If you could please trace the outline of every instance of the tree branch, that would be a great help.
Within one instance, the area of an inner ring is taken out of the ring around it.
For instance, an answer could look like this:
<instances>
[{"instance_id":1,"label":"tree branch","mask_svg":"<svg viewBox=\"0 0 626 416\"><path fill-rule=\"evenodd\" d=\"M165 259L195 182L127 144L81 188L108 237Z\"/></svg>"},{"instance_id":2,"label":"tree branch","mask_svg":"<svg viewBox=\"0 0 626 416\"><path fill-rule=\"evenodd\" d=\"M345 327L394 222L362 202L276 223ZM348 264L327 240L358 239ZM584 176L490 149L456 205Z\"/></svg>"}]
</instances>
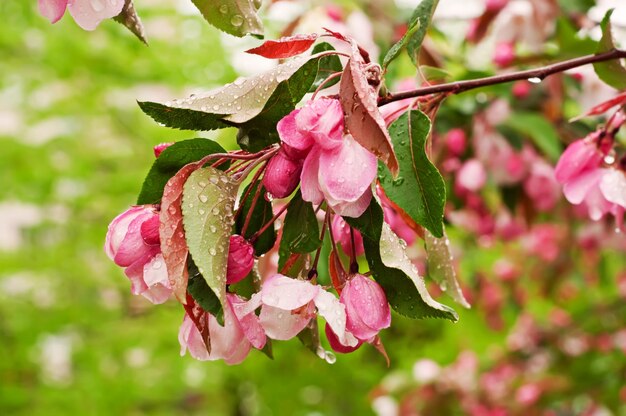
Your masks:
<instances>
[{"instance_id":1,"label":"tree branch","mask_svg":"<svg viewBox=\"0 0 626 416\"><path fill-rule=\"evenodd\" d=\"M535 78L542 80L553 74L563 72L567 70L589 64L607 61L617 59L626 58L626 50L614 49L603 53L585 56L549 65L544 67L471 80L467 80L425 87L413 90L395 93L391 93L378 99L378 106L382 106L400 100L424 96L437 93L445 93L458 94L470 90L487 86L521 80Z\"/></svg>"}]
</instances>

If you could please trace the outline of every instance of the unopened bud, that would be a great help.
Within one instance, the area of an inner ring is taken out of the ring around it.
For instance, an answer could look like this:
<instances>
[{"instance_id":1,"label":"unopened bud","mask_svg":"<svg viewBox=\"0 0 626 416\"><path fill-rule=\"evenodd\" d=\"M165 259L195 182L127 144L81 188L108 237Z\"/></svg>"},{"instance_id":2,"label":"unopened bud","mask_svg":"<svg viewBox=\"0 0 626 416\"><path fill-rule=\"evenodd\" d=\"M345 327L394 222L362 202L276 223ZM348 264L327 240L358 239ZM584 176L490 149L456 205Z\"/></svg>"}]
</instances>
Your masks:
<instances>
[{"instance_id":1,"label":"unopened bud","mask_svg":"<svg viewBox=\"0 0 626 416\"><path fill-rule=\"evenodd\" d=\"M227 270L227 284L233 284L238 282L245 278L251 271L254 265L254 248L246 239L239 235L233 235L230 237L230 241Z\"/></svg>"}]
</instances>

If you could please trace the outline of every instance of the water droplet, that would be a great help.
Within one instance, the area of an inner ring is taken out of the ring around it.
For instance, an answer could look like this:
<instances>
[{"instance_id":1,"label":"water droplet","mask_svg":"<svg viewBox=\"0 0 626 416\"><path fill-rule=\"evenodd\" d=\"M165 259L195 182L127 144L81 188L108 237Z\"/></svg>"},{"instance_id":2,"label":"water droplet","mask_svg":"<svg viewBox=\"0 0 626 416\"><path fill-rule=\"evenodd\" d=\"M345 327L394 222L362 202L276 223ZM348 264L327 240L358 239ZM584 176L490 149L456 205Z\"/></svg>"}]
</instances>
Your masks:
<instances>
[{"instance_id":1,"label":"water droplet","mask_svg":"<svg viewBox=\"0 0 626 416\"><path fill-rule=\"evenodd\" d=\"M211 212L214 215L218 215L220 212L218 208L216 207L214 207Z\"/></svg>"},{"instance_id":2,"label":"water droplet","mask_svg":"<svg viewBox=\"0 0 626 416\"><path fill-rule=\"evenodd\" d=\"M171 215L175 215L176 213L177 212L175 207L174 206L170 206L168 209L168 211Z\"/></svg>"},{"instance_id":3,"label":"water droplet","mask_svg":"<svg viewBox=\"0 0 626 416\"><path fill-rule=\"evenodd\" d=\"M212 224L209 228L211 232L215 233L217 230L217 228L213 225Z\"/></svg>"},{"instance_id":4,"label":"water droplet","mask_svg":"<svg viewBox=\"0 0 626 416\"><path fill-rule=\"evenodd\" d=\"M537 77L532 77L527 80L531 83L536 84L538 84L542 82L541 78Z\"/></svg>"},{"instance_id":5,"label":"water droplet","mask_svg":"<svg viewBox=\"0 0 626 416\"><path fill-rule=\"evenodd\" d=\"M217 254L215 248L211 248L209 249L209 253L211 256L215 256Z\"/></svg>"},{"instance_id":6,"label":"water droplet","mask_svg":"<svg viewBox=\"0 0 626 416\"><path fill-rule=\"evenodd\" d=\"M220 108L220 106L216 104L216 105L213 106L213 110L216 111L218 111Z\"/></svg>"},{"instance_id":7,"label":"water droplet","mask_svg":"<svg viewBox=\"0 0 626 416\"><path fill-rule=\"evenodd\" d=\"M155 261L152 266L153 269L157 270L161 268L162 266L162 262L160 261Z\"/></svg>"},{"instance_id":8,"label":"water droplet","mask_svg":"<svg viewBox=\"0 0 626 416\"><path fill-rule=\"evenodd\" d=\"M244 18L240 15L234 15L231 19L231 24L234 26L238 27L242 25L244 21Z\"/></svg>"},{"instance_id":9,"label":"water droplet","mask_svg":"<svg viewBox=\"0 0 626 416\"><path fill-rule=\"evenodd\" d=\"M615 158L614 155L610 154L606 156L605 155L604 162L607 164L613 164L615 162Z\"/></svg>"},{"instance_id":10,"label":"water droplet","mask_svg":"<svg viewBox=\"0 0 626 416\"><path fill-rule=\"evenodd\" d=\"M101 0L90 0L90 3L93 10L97 13L101 12L105 9L105 5L103 1Z\"/></svg>"},{"instance_id":11,"label":"water droplet","mask_svg":"<svg viewBox=\"0 0 626 416\"><path fill-rule=\"evenodd\" d=\"M199 209L198 212L199 215L203 216L206 212L205 210L201 209Z\"/></svg>"},{"instance_id":12,"label":"water droplet","mask_svg":"<svg viewBox=\"0 0 626 416\"><path fill-rule=\"evenodd\" d=\"M225 4L224 4L219 7L219 9L220 13L224 14L228 13L228 6Z\"/></svg>"},{"instance_id":13,"label":"water droplet","mask_svg":"<svg viewBox=\"0 0 626 416\"><path fill-rule=\"evenodd\" d=\"M219 178L215 176L213 176L209 178L209 181L213 184L218 184L219 180Z\"/></svg>"},{"instance_id":14,"label":"water droplet","mask_svg":"<svg viewBox=\"0 0 626 416\"><path fill-rule=\"evenodd\" d=\"M329 364L334 364L336 361L336 357L334 353L327 351L325 353L325 361Z\"/></svg>"},{"instance_id":15,"label":"water droplet","mask_svg":"<svg viewBox=\"0 0 626 416\"><path fill-rule=\"evenodd\" d=\"M198 197L198 198L202 203L206 203L208 200L208 196L204 194L200 194Z\"/></svg>"},{"instance_id":16,"label":"water droplet","mask_svg":"<svg viewBox=\"0 0 626 416\"><path fill-rule=\"evenodd\" d=\"M402 177L398 177L397 179L393 181L393 185L396 186L402 185L404 181L404 178Z\"/></svg>"},{"instance_id":17,"label":"water droplet","mask_svg":"<svg viewBox=\"0 0 626 416\"><path fill-rule=\"evenodd\" d=\"M201 188L205 188L207 185L207 183L205 182L199 182L198 184Z\"/></svg>"}]
</instances>

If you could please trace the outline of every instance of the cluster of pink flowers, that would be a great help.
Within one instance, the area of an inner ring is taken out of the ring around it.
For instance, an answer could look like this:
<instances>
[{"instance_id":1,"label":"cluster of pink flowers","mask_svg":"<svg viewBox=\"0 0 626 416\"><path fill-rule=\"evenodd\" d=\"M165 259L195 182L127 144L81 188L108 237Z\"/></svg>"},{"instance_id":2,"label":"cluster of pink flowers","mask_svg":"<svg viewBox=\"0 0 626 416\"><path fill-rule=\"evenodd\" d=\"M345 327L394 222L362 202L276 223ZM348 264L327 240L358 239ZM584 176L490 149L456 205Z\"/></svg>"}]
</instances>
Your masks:
<instances>
[{"instance_id":1,"label":"cluster of pink flowers","mask_svg":"<svg viewBox=\"0 0 626 416\"><path fill-rule=\"evenodd\" d=\"M80 27L86 30L94 30L102 20L114 17L120 14L125 4L125 0L38 0L39 9L41 14L53 23L61 19L65 13L66 9L68 9L73 18Z\"/></svg>"}]
</instances>

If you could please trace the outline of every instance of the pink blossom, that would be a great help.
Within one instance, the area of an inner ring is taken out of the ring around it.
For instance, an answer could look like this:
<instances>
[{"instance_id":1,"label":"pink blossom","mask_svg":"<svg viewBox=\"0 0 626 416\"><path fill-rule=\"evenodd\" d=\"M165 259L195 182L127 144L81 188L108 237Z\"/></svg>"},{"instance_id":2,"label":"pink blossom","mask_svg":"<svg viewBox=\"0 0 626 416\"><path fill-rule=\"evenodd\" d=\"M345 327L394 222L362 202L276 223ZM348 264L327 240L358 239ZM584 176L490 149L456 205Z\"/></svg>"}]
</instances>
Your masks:
<instances>
[{"instance_id":1,"label":"pink blossom","mask_svg":"<svg viewBox=\"0 0 626 416\"><path fill-rule=\"evenodd\" d=\"M531 165L529 175L523 184L524 190L533 202L538 211L548 211L554 208L560 196L560 192L559 185L556 180L554 169L544 161L538 160Z\"/></svg>"},{"instance_id":2,"label":"pink blossom","mask_svg":"<svg viewBox=\"0 0 626 416\"><path fill-rule=\"evenodd\" d=\"M318 204L325 200L336 213L343 216L358 217L365 211L372 196L370 186L376 176L377 165L376 157L357 143L351 135L344 133L343 114L339 101L334 99L322 98L309 102L301 109L295 110L278 122L277 127L281 140L289 146L299 151L307 153L301 172L301 184L302 198L306 201Z\"/></svg>"},{"instance_id":3,"label":"pink blossom","mask_svg":"<svg viewBox=\"0 0 626 416\"><path fill-rule=\"evenodd\" d=\"M94 30L102 20L117 16L123 9L125 2L124 0L38 0L39 9L41 14L53 23L55 23L62 18L67 8L78 25L85 30Z\"/></svg>"},{"instance_id":4,"label":"pink blossom","mask_svg":"<svg viewBox=\"0 0 626 416\"><path fill-rule=\"evenodd\" d=\"M336 335L327 323L325 326L325 334L330 345L333 350L337 352L345 354L353 352L360 348L363 343L360 339L355 346L346 346L341 343Z\"/></svg>"},{"instance_id":5,"label":"pink blossom","mask_svg":"<svg viewBox=\"0 0 626 416\"><path fill-rule=\"evenodd\" d=\"M158 158L163 151L175 143L169 142L165 142L167 143L161 143L155 146L154 147L153 149L155 157Z\"/></svg>"},{"instance_id":6,"label":"pink blossom","mask_svg":"<svg viewBox=\"0 0 626 416\"><path fill-rule=\"evenodd\" d=\"M526 81L518 81L513 84L512 89L512 93L515 98L522 99L526 98L529 96L532 89L532 85L530 82Z\"/></svg>"},{"instance_id":7,"label":"pink blossom","mask_svg":"<svg viewBox=\"0 0 626 416\"><path fill-rule=\"evenodd\" d=\"M261 306L261 311L259 318L267 336L274 339L283 340L291 339L307 326L309 322L315 315L315 308L319 315L325 318L342 345L349 346L355 346L358 342L354 336L346 330L346 311L344 305L332 294L324 290L321 286L312 284L308 281L293 279L279 274L275 274L264 281L261 290L251 298L247 306L247 311L252 311Z\"/></svg>"},{"instance_id":8,"label":"pink blossom","mask_svg":"<svg viewBox=\"0 0 626 416\"><path fill-rule=\"evenodd\" d=\"M575 179L586 171L598 168L603 160L604 156L596 144L598 138L598 134L593 134L584 139L578 140L569 145L561 156L555 168L555 176L558 182L565 184Z\"/></svg>"},{"instance_id":9,"label":"pink blossom","mask_svg":"<svg viewBox=\"0 0 626 416\"><path fill-rule=\"evenodd\" d=\"M449 130L445 137L445 142L447 150L453 155L458 156L462 154L465 150L467 145L467 138L464 130L459 128Z\"/></svg>"},{"instance_id":10,"label":"pink blossom","mask_svg":"<svg viewBox=\"0 0 626 416\"><path fill-rule=\"evenodd\" d=\"M383 289L374 281L361 274L354 274L346 283L341 293L340 298L341 303L345 305L346 309L347 322L346 325L348 330L357 338L363 341L368 340L377 335L380 330L389 327L391 322L391 315L389 306Z\"/></svg>"},{"instance_id":11,"label":"pink blossom","mask_svg":"<svg viewBox=\"0 0 626 416\"><path fill-rule=\"evenodd\" d=\"M245 278L251 271L254 265L254 247L245 238L239 235L231 235L230 240L227 270L227 284L233 284L238 282Z\"/></svg>"},{"instance_id":12,"label":"pink blossom","mask_svg":"<svg viewBox=\"0 0 626 416\"><path fill-rule=\"evenodd\" d=\"M561 249L559 244L562 234L560 229L556 225L548 224L537 224L531 229L524 242L526 249L531 253L548 262L552 262L557 259Z\"/></svg>"},{"instance_id":13,"label":"pink blossom","mask_svg":"<svg viewBox=\"0 0 626 416\"><path fill-rule=\"evenodd\" d=\"M193 358L204 361L222 359L229 365L238 364L244 360L252 347L262 349L266 342L266 336L255 313L247 309L247 301L234 294L227 294L227 299L224 310L224 326L220 325L215 317L205 312L198 319L208 321L210 348L210 354L200 333L190 316L186 313L179 332L179 341L181 348L181 357L187 350Z\"/></svg>"},{"instance_id":14,"label":"pink blossom","mask_svg":"<svg viewBox=\"0 0 626 416\"><path fill-rule=\"evenodd\" d=\"M463 164L457 173L456 180L456 185L462 190L473 192L479 191L485 184L487 180L487 173L482 163L476 159L470 159Z\"/></svg>"},{"instance_id":15,"label":"pink blossom","mask_svg":"<svg viewBox=\"0 0 626 416\"><path fill-rule=\"evenodd\" d=\"M158 304L165 302L172 292L160 247L159 230L159 214L155 207L150 205L132 207L115 218L108 227L105 245L105 250L109 258L119 266L125 268L125 273L131 281L131 290L133 294L141 294L153 303Z\"/></svg>"},{"instance_id":16,"label":"pink blossom","mask_svg":"<svg viewBox=\"0 0 626 416\"><path fill-rule=\"evenodd\" d=\"M352 253L352 243L351 228L340 215L335 215L332 222L332 229L333 235L336 241L342 248L345 253L349 255ZM357 229L353 229L354 240L355 244L355 253L357 256L364 253L363 239L361 234Z\"/></svg>"},{"instance_id":17,"label":"pink blossom","mask_svg":"<svg viewBox=\"0 0 626 416\"><path fill-rule=\"evenodd\" d=\"M275 156L270 159L263 177L263 184L268 191L276 198L284 198L288 196L295 190L299 183L303 163L302 159L298 159L290 157L287 150L284 149L288 146L283 145Z\"/></svg>"},{"instance_id":18,"label":"pink blossom","mask_svg":"<svg viewBox=\"0 0 626 416\"><path fill-rule=\"evenodd\" d=\"M497 44L494 52L493 61L498 67L503 68L508 66L514 61L515 57L515 48L514 43L510 42L501 42Z\"/></svg>"}]
</instances>

